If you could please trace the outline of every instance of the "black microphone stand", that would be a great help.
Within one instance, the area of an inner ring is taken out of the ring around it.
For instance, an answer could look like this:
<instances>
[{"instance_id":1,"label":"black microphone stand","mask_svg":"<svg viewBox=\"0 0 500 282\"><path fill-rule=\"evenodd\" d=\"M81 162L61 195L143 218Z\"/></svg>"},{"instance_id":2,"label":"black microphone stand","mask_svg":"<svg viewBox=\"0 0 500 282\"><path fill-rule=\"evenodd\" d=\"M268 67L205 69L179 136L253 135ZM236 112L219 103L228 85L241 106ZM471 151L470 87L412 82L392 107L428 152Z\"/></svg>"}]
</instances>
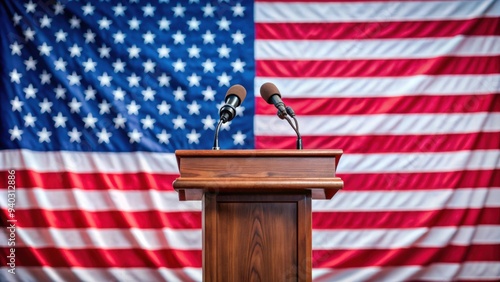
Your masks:
<instances>
[{"instance_id":1,"label":"black microphone stand","mask_svg":"<svg viewBox=\"0 0 500 282\"><path fill-rule=\"evenodd\" d=\"M286 119L287 121L295 132L297 136L296 145L296 149L301 150L303 149L303 145L301 135L299 131L299 125L297 120L295 117L295 113L291 107L287 106L286 108L286 112L281 112L283 111L278 110L277 114L280 119ZM291 120L288 116L291 116L294 122L294 125Z\"/></svg>"}]
</instances>

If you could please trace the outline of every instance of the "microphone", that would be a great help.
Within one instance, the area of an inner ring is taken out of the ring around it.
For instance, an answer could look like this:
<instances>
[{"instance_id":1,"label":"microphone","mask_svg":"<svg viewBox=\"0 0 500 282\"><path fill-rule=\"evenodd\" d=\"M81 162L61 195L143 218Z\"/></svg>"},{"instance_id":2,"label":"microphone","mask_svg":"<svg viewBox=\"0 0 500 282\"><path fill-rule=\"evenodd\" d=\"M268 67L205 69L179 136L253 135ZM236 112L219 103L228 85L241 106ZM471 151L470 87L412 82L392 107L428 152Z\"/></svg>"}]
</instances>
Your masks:
<instances>
[{"instance_id":1,"label":"microphone","mask_svg":"<svg viewBox=\"0 0 500 282\"><path fill-rule=\"evenodd\" d=\"M227 92L225 98L225 104L221 107L219 112L220 116L220 119L216 127L214 139L213 150L220 150L218 137L221 125L227 122L232 120L236 115L236 108L241 105L246 96L246 89L242 86L237 84L230 87Z\"/></svg>"},{"instance_id":2,"label":"microphone","mask_svg":"<svg viewBox=\"0 0 500 282\"><path fill-rule=\"evenodd\" d=\"M219 112L220 116L220 120L224 123L230 121L235 117L236 113L236 108L242 103L246 96L246 91L244 87L238 84L237 84L230 87L227 92L225 98L225 105L222 106Z\"/></svg>"},{"instance_id":3,"label":"microphone","mask_svg":"<svg viewBox=\"0 0 500 282\"><path fill-rule=\"evenodd\" d=\"M261 86L260 91L261 97L269 104L274 104L274 105L278 110L278 115L283 117L287 115L287 111L286 110L285 105L281 99L281 95L278 89L273 83L267 82Z\"/></svg>"}]
</instances>

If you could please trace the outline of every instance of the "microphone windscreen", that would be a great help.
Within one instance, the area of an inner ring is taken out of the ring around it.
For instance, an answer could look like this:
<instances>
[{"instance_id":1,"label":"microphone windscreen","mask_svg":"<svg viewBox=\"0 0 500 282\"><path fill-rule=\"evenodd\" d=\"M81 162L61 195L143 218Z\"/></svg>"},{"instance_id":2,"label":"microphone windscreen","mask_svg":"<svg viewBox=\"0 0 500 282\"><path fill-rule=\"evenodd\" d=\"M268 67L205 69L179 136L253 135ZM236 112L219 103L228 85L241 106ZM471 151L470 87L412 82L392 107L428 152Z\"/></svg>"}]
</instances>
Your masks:
<instances>
[{"instance_id":1,"label":"microphone windscreen","mask_svg":"<svg viewBox=\"0 0 500 282\"><path fill-rule=\"evenodd\" d=\"M267 82L261 86L260 91L261 97L269 104L273 104L271 99L269 98L274 95L279 95L277 96L281 97L281 95L278 89L273 83Z\"/></svg>"},{"instance_id":2,"label":"microphone windscreen","mask_svg":"<svg viewBox=\"0 0 500 282\"><path fill-rule=\"evenodd\" d=\"M245 98L246 96L246 89L241 85L237 84L230 87L227 92L225 98L226 99L231 95L236 95L239 99L240 100L239 104L241 104Z\"/></svg>"}]
</instances>

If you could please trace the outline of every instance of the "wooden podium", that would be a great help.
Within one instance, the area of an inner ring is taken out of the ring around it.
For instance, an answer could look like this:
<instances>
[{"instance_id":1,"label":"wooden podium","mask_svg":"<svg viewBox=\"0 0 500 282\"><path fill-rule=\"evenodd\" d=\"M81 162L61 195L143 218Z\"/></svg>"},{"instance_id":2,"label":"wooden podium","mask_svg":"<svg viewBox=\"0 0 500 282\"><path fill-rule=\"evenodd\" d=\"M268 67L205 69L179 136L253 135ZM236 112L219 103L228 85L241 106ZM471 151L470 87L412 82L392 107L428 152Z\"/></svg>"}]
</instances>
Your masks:
<instances>
[{"instance_id":1,"label":"wooden podium","mask_svg":"<svg viewBox=\"0 0 500 282\"><path fill-rule=\"evenodd\" d=\"M177 150L176 154L180 175L172 184L182 200L203 200L203 281L312 281L312 246L311 199L331 199L337 191L343 187L343 181L334 175L342 150Z\"/></svg>"}]
</instances>

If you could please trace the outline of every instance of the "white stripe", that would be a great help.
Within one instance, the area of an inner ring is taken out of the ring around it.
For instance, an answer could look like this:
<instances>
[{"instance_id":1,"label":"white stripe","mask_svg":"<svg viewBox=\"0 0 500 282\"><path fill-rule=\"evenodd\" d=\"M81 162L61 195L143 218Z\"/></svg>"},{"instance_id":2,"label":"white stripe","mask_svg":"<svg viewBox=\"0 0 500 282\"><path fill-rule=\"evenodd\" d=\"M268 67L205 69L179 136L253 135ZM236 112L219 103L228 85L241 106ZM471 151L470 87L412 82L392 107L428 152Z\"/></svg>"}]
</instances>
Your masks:
<instances>
[{"instance_id":1,"label":"white stripe","mask_svg":"<svg viewBox=\"0 0 500 282\"><path fill-rule=\"evenodd\" d=\"M317 250L350 249L388 249L417 247L428 248L437 248L444 247L449 245L462 246L485 244L500 244L500 225L479 225L477 226L458 226L423 228L387 229L366 229L344 230L340 229L332 230L313 230L312 243L313 249Z\"/></svg>"},{"instance_id":2,"label":"white stripe","mask_svg":"<svg viewBox=\"0 0 500 282\"><path fill-rule=\"evenodd\" d=\"M310 136L340 136L344 135L351 136L378 135L411 135L434 134L470 133L483 132L496 132L500 131L500 113L476 112L478 113L469 113L395 114L355 115L339 115L323 116L319 115L309 116L303 116L298 113L297 119L301 127L300 134ZM278 118L274 115L258 115L254 117L255 135L260 136L295 136L295 132L292 130L287 122Z\"/></svg>"},{"instance_id":3,"label":"white stripe","mask_svg":"<svg viewBox=\"0 0 500 282\"><path fill-rule=\"evenodd\" d=\"M168 281L171 282L197 281L202 281L202 272L201 268L193 268L187 267L179 269L167 268L164 267L154 268L84 268L78 267L64 268L42 267L28 267L24 266L20 267L16 267L16 275L7 274L8 267L0 267L1 272L0 277L2 281L47 282L87 281L89 282L93 281L97 282L106 281L137 281L160 282Z\"/></svg>"},{"instance_id":4,"label":"white stripe","mask_svg":"<svg viewBox=\"0 0 500 282\"><path fill-rule=\"evenodd\" d=\"M492 74L490 75L443 75L435 76L421 75L409 77L341 78L298 78L256 77L254 84L255 89L260 89L261 85L269 81L274 83L280 90L284 99L289 98L330 98L377 97L405 96L424 95L457 95L490 94L500 92L500 74ZM261 95L256 90L255 92L256 97Z\"/></svg>"},{"instance_id":5,"label":"white stripe","mask_svg":"<svg viewBox=\"0 0 500 282\"><path fill-rule=\"evenodd\" d=\"M4 150L0 151L0 170L23 169L28 169L40 172L54 172L65 171L83 173L90 173L94 172L107 173L127 173L142 172L172 174L178 173L177 162L174 154L170 153L146 152L117 153L97 152L78 152L70 151L44 152L32 151L23 149L21 150Z\"/></svg>"},{"instance_id":6,"label":"white stripe","mask_svg":"<svg viewBox=\"0 0 500 282\"><path fill-rule=\"evenodd\" d=\"M337 281L341 282L364 281L410 281L414 280L435 281L456 281L461 279L470 280L493 280L497 281L500 280L500 262L483 262L479 262L449 263L435 263L431 265L423 266L378 267L367 267L343 269L339 269L317 268L313 269L313 281L318 282Z\"/></svg>"},{"instance_id":7,"label":"white stripe","mask_svg":"<svg viewBox=\"0 0 500 282\"><path fill-rule=\"evenodd\" d=\"M354 60L387 59L432 58L443 56L495 56L500 54L500 37L496 36L475 36L471 37L458 36L450 38L424 38L414 39L352 40L255 40L255 56L257 60Z\"/></svg>"},{"instance_id":8,"label":"white stripe","mask_svg":"<svg viewBox=\"0 0 500 282\"><path fill-rule=\"evenodd\" d=\"M326 212L381 211L424 211L446 209L456 209L479 208L489 207L492 208L500 208L500 187L491 187L489 188L467 188L453 189L431 190L391 191L354 191L342 190L333 197L332 200L326 201L318 200L312 202L313 212Z\"/></svg>"},{"instance_id":9,"label":"white stripe","mask_svg":"<svg viewBox=\"0 0 500 282\"><path fill-rule=\"evenodd\" d=\"M116 211L133 212L151 210L166 212L180 211L185 212L201 212L201 201L178 201L176 192L164 191L121 191L117 190L97 191L88 191L76 189L48 189L34 188L32 189L17 189L16 196L16 210L34 209L38 208L52 211L63 210L102 211ZM472 188L429 190L392 191L353 191L343 190L336 194L334 198L328 201L320 200L312 202L313 211L337 212L342 211L414 211L435 210L447 208L467 208L500 207L500 188L496 187L488 188ZM0 192L0 199L7 199L7 190L3 188ZM0 208L7 209L7 201L0 201Z\"/></svg>"},{"instance_id":10,"label":"white stripe","mask_svg":"<svg viewBox=\"0 0 500 282\"><path fill-rule=\"evenodd\" d=\"M418 1L384 2L376 3L372 2L340 3L308 3L305 1L302 3L275 3L257 2L254 7L254 17L256 22L264 23L281 22L315 22L319 23L328 22L369 22L377 21L381 22L390 21L404 21L466 19L481 17L496 17L500 15L500 2L493 0L485 1Z\"/></svg>"},{"instance_id":11,"label":"white stripe","mask_svg":"<svg viewBox=\"0 0 500 282\"><path fill-rule=\"evenodd\" d=\"M84 249L88 248L107 249L125 249L138 248L146 250L176 249L181 250L202 250L202 235L201 230L143 229L96 229L92 228L80 229L34 228L16 228L16 246L21 247L27 246L35 248L47 248L51 247L69 249ZM412 247L437 248L452 245L464 246L486 244L500 244L500 225L481 225L475 226L416 228L393 229L313 230L312 237L312 249L317 250L358 249L388 249ZM4 228L0 230L0 236L7 238L9 231ZM0 243L0 247L9 247L6 241Z\"/></svg>"}]
</instances>

